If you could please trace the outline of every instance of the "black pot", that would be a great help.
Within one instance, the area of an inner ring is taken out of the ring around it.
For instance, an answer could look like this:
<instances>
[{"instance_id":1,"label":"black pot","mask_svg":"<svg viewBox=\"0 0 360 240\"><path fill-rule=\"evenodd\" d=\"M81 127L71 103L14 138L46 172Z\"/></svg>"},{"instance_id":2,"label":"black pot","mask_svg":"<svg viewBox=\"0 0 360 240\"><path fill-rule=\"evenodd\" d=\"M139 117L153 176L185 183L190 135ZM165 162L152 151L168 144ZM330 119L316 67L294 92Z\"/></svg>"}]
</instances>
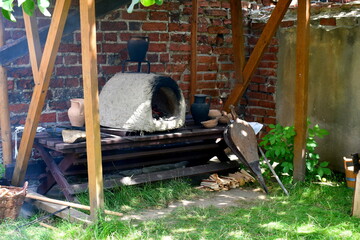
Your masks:
<instances>
[{"instance_id":1,"label":"black pot","mask_svg":"<svg viewBox=\"0 0 360 240\"><path fill-rule=\"evenodd\" d=\"M149 43L149 39L148 37L138 36L132 36L128 42L127 45L129 56L131 61L133 61L140 62L145 60L145 57L148 50Z\"/></svg>"}]
</instances>

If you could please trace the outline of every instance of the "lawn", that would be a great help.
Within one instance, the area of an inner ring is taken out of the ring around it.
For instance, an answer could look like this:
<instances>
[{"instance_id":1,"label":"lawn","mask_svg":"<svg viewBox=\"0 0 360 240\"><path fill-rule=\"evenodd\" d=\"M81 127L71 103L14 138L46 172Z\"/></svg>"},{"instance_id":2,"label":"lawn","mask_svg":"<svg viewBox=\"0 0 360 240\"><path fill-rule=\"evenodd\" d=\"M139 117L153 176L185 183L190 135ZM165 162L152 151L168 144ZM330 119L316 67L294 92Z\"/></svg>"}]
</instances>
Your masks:
<instances>
[{"instance_id":1,"label":"lawn","mask_svg":"<svg viewBox=\"0 0 360 240\"><path fill-rule=\"evenodd\" d=\"M51 230L36 224L18 229L16 228L31 220L20 219L15 222L5 222L1 224L0 239L139 239L360 239L360 219L350 217L353 191L345 187L343 183L320 184L312 183L304 183L289 186L290 197L285 197L277 187L272 188L272 194L268 196L267 200L245 201L239 201L238 206L220 209L214 207L206 208L185 208L177 210L167 217L146 222L132 221L120 221L112 217L101 220L96 224L90 225L74 224L58 219L52 219L50 223L58 229ZM165 182L129 187L106 193L108 199L106 203L108 209L129 212L151 207L163 207L175 199L195 198L199 195L203 196L207 194L194 189L187 180L173 180ZM86 200L86 196L82 196L82 200Z\"/></svg>"}]
</instances>

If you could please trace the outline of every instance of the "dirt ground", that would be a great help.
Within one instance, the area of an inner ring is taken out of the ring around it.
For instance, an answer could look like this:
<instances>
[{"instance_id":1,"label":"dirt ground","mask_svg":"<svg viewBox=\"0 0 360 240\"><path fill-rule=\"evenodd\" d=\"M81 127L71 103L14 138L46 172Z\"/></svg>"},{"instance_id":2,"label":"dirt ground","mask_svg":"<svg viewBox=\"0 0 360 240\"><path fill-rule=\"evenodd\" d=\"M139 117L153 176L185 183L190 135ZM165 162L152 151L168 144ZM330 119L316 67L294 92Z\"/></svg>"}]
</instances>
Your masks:
<instances>
[{"instance_id":1,"label":"dirt ground","mask_svg":"<svg viewBox=\"0 0 360 240\"><path fill-rule=\"evenodd\" d=\"M179 208L194 207L207 207L212 206L222 208L233 206L237 206L241 203L239 202L266 199L266 195L259 189L248 189L238 188L236 189L232 189L228 191L213 192L206 197L194 200L183 200L170 204L167 208L159 209L153 209L140 211L135 214L128 214L121 218L124 220L138 220L143 221L150 220L163 217L170 214L174 210Z\"/></svg>"}]
</instances>

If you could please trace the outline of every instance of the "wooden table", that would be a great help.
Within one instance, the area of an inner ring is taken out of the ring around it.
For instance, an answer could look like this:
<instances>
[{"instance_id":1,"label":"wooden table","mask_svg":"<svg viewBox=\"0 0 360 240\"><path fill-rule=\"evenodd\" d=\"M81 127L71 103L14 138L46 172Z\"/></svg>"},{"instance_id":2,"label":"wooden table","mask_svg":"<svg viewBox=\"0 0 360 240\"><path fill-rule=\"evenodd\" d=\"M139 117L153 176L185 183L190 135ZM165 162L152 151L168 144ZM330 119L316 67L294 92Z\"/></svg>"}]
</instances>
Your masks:
<instances>
[{"instance_id":1,"label":"wooden table","mask_svg":"<svg viewBox=\"0 0 360 240\"><path fill-rule=\"evenodd\" d=\"M220 126L211 129L207 129L194 125L167 132L160 132L148 134L142 136L138 135L127 134L117 129L101 128L102 136L101 142L102 150L103 171L106 172L123 170L163 164L174 163L185 161L188 163L185 168L174 169L149 173L145 173L130 177L124 177L108 180L104 179L104 188L109 188L119 185L129 185L180 177L228 170L239 167L236 161L230 162L223 150L226 148L222 140L224 127ZM38 188L39 194L45 194L57 183L68 200L72 201L75 193L81 192L87 190L87 184L70 184L66 178L67 176L82 175L87 176L86 142L74 143L64 143L60 137L42 136L38 136L35 142L35 147L39 152L47 167L47 172ZM212 156L217 156L221 163L207 163ZM63 154L63 158L58 164L53 156L59 153Z\"/></svg>"}]
</instances>

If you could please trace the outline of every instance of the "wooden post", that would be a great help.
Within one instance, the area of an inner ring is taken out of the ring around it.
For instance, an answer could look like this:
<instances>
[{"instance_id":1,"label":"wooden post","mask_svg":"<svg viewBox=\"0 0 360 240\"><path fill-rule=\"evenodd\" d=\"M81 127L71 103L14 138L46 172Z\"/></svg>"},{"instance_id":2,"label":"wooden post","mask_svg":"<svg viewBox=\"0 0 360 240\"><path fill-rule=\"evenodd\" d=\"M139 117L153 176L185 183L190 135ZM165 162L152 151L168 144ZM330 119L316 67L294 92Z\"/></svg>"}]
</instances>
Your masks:
<instances>
[{"instance_id":1,"label":"wooden post","mask_svg":"<svg viewBox=\"0 0 360 240\"><path fill-rule=\"evenodd\" d=\"M35 16L31 16L27 15L23 10L23 15L25 26L29 51L29 56L32 68L32 72L34 77L34 80L35 84L39 84L39 78L38 74L42 56L42 51L41 47L40 40L37 23L36 18Z\"/></svg>"},{"instance_id":2,"label":"wooden post","mask_svg":"<svg viewBox=\"0 0 360 240\"><path fill-rule=\"evenodd\" d=\"M3 164L7 165L11 163L12 161L11 130L10 123L9 105L8 100L8 91L7 76L6 69L0 65L0 119L1 137L0 139L2 144L3 160ZM3 18L4 17L0 16L0 47L4 45L4 37Z\"/></svg>"},{"instance_id":3,"label":"wooden post","mask_svg":"<svg viewBox=\"0 0 360 240\"><path fill-rule=\"evenodd\" d=\"M245 62L244 42L243 29L243 18L241 1L237 0L230 0L231 15L232 29L232 39L234 59L235 70L236 78L236 82L240 84L244 83L243 82L243 78L242 74Z\"/></svg>"},{"instance_id":4,"label":"wooden post","mask_svg":"<svg viewBox=\"0 0 360 240\"><path fill-rule=\"evenodd\" d=\"M35 85L26 120L23 134L20 145L12 180L12 184L16 186L21 185L24 179L28 163L33 145L37 127L39 122L41 113L45 102L46 95L49 85L57 53L60 43L71 0L57 0L55 4L54 10L49 31L39 69L34 74L34 78L38 78ZM33 66L38 63L31 62L32 70L37 68ZM34 47L30 47L30 51L37 49ZM27 29L31 29L31 25L25 28ZM36 56L36 54L34 53L30 55ZM29 58L32 62L33 58ZM28 43L34 42L33 40ZM25 22L27 25L29 22Z\"/></svg>"},{"instance_id":5,"label":"wooden post","mask_svg":"<svg viewBox=\"0 0 360 240\"><path fill-rule=\"evenodd\" d=\"M190 92L189 96L191 105L194 101L194 95L196 94L197 84L197 42L198 22L198 9L199 5L198 4L198 0L192 0L192 6L191 27L191 69L190 88Z\"/></svg>"},{"instance_id":6,"label":"wooden post","mask_svg":"<svg viewBox=\"0 0 360 240\"><path fill-rule=\"evenodd\" d=\"M353 198L352 215L353 217L357 217L360 218L360 176L359 171L356 176L356 181L354 194Z\"/></svg>"},{"instance_id":7,"label":"wooden post","mask_svg":"<svg viewBox=\"0 0 360 240\"><path fill-rule=\"evenodd\" d=\"M285 14L292 0L280 0L277 4L272 13L258 41L249 59L244 68L243 73L243 84L236 83L229 97L224 106L225 110L229 111L229 105L235 105L236 103L244 93L246 89L250 82L252 76L259 64L262 56L266 49Z\"/></svg>"},{"instance_id":8,"label":"wooden post","mask_svg":"<svg viewBox=\"0 0 360 240\"><path fill-rule=\"evenodd\" d=\"M100 124L98 96L98 83L97 60L96 31L95 4L95 0L80 0L81 39L82 51L82 68L84 92L84 99L86 126L86 142L87 156L90 208L91 218L96 219L101 214L103 214L104 208L103 176L102 169L102 159L100 139Z\"/></svg>"},{"instance_id":9,"label":"wooden post","mask_svg":"<svg viewBox=\"0 0 360 240\"><path fill-rule=\"evenodd\" d=\"M305 178L305 153L306 145L307 123L308 90L308 79L309 57L310 22L310 0L303 0L298 3L297 31L296 58L296 84L295 91L296 89L295 100L295 127L296 135L294 141L294 180L299 181L303 181Z\"/></svg>"}]
</instances>

